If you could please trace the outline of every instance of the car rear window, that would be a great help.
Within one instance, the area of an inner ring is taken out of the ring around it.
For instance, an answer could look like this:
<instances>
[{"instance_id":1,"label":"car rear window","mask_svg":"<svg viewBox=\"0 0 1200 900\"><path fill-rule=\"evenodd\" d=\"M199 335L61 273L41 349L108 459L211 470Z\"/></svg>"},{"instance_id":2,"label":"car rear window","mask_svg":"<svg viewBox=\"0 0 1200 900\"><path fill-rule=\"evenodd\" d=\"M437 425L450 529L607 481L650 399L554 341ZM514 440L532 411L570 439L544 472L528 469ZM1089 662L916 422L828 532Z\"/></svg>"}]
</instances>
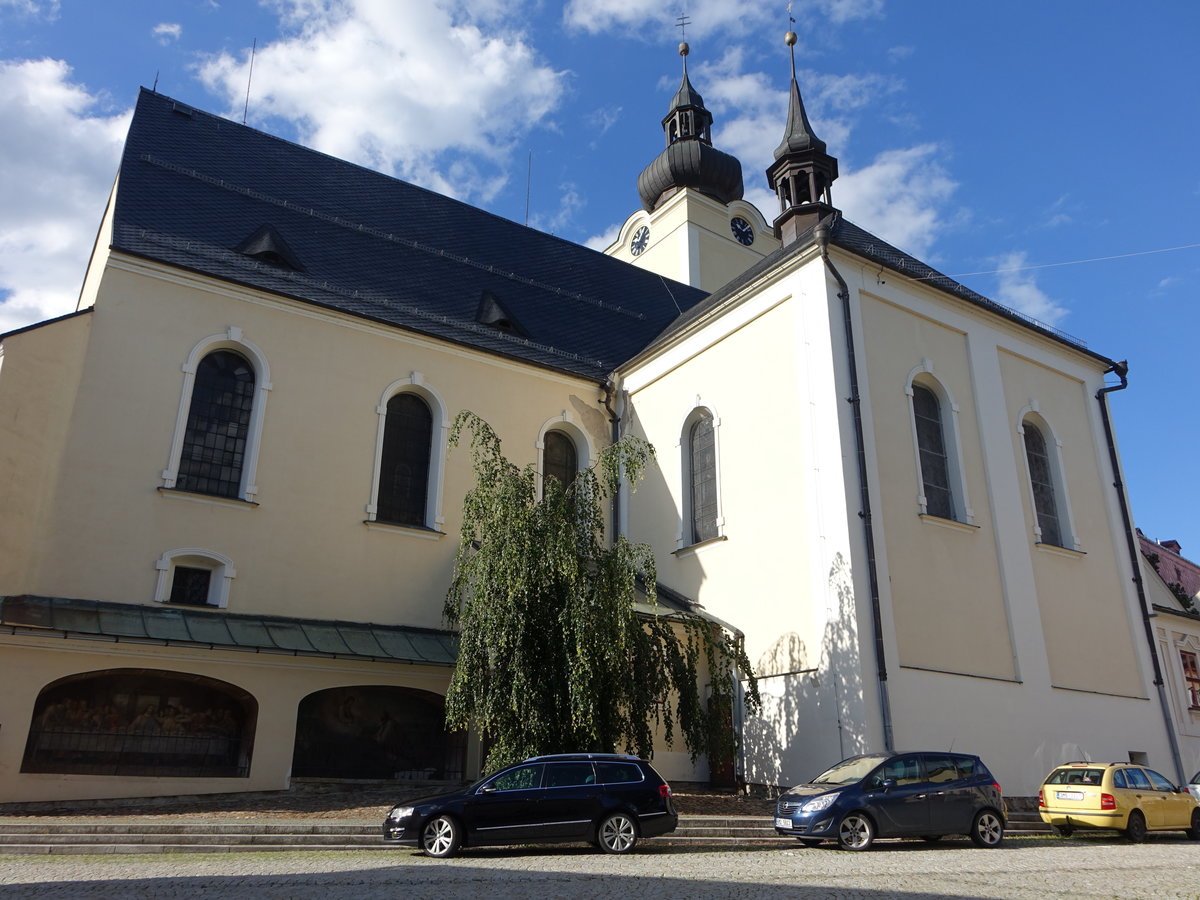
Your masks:
<instances>
[{"instance_id":1,"label":"car rear window","mask_svg":"<svg viewBox=\"0 0 1200 900\"><path fill-rule=\"evenodd\" d=\"M955 781L959 777L954 758L946 755L930 755L924 757L926 769L926 781L933 783L946 783Z\"/></svg>"},{"instance_id":2,"label":"car rear window","mask_svg":"<svg viewBox=\"0 0 1200 900\"><path fill-rule=\"evenodd\" d=\"M603 784L613 784L637 782L643 780L643 776L639 767L633 764L625 763L596 763L597 780Z\"/></svg>"},{"instance_id":3,"label":"car rear window","mask_svg":"<svg viewBox=\"0 0 1200 900\"><path fill-rule=\"evenodd\" d=\"M1103 778L1104 770L1099 768L1062 768L1054 771L1047 779L1048 784L1067 784L1100 785Z\"/></svg>"}]
</instances>

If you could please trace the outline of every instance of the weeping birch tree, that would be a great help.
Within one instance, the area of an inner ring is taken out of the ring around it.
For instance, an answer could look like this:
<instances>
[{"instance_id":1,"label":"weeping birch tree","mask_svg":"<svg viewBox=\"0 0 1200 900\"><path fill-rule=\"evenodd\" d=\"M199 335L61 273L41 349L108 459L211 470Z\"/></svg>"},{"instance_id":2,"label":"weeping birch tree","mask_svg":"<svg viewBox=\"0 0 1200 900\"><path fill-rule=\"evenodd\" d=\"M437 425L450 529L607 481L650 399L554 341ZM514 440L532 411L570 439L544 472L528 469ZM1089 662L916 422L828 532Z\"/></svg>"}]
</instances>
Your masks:
<instances>
[{"instance_id":1,"label":"weeping birch tree","mask_svg":"<svg viewBox=\"0 0 1200 900\"><path fill-rule=\"evenodd\" d=\"M447 724L454 729L475 728L489 750L484 768L490 770L540 753L626 751L650 757L658 727L669 745L680 737L693 759L706 752L712 763L732 761L737 741L731 721L735 688L733 673L740 670L748 681L747 708L758 709L757 685L739 638L697 615L672 613L656 604L654 558L648 546L629 542L620 534L610 543L604 538L604 508L623 478L635 486L655 458L652 445L630 436L603 450L593 468L581 471L569 487L548 476L540 486L534 466L519 468L502 455L499 439L489 425L470 411L457 416L448 439L453 449L469 430L475 485L465 497L460 542L443 616L460 634L458 662L446 698ZM638 614L635 604L640 589L659 614Z\"/></svg>"}]
</instances>

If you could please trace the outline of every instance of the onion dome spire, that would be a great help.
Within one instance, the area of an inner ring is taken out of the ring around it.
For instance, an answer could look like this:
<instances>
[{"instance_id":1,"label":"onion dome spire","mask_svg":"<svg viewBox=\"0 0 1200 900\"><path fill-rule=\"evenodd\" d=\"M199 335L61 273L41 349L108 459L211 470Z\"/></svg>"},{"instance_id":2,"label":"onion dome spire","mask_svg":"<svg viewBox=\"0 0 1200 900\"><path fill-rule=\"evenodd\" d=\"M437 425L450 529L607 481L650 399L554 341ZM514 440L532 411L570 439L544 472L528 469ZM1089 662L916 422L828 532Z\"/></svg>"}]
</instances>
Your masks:
<instances>
[{"instance_id":1,"label":"onion dome spire","mask_svg":"<svg viewBox=\"0 0 1200 900\"><path fill-rule=\"evenodd\" d=\"M779 198L781 215L775 221L776 234L786 243L833 209L830 188L832 181L838 177L838 160L827 152L826 144L815 135L806 113L796 77L795 56L796 32L788 31L785 40L791 51L791 77L788 121L783 139L774 152L775 161L766 171L768 183Z\"/></svg>"},{"instance_id":2,"label":"onion dome spire","mask_svg":"<svg viewBox=\"0 0 1200 900\"><path fill-rule=\"evenodd\" d=\"M638 177L638 189L644 209L651 211L665 199L683 188L692 188L725 204L741 198L744 190L740 162L734 157L712 147L711 136L712 114L705 108L702 96L693 87L687 74L686 59L690 49L685 41L678 46L683 62L683 76L681 84L662 122L667 147Z\"/></svg>"}]
</instances>

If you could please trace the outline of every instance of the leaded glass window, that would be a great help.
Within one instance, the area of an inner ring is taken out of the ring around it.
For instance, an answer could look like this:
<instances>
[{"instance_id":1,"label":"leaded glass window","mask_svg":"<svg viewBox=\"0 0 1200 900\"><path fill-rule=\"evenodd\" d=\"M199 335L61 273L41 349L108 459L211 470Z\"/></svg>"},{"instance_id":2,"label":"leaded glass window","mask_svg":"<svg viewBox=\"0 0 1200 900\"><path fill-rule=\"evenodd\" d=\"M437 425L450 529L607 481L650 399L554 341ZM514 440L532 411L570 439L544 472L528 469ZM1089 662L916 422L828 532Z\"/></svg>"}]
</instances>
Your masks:
<instances>
[{"instance_id":1,"label":"leaded glass window","mask_svg":"<svg viewBox=\"0 0 1200 900\"><path fill-rule=\"evenodd\" d=\"M413 392L402 392L393 396L387 404L377 502L377 520L397 524L425 526L431 450L433 417L429 405Z\"/></svg>"},{"instance_id":2,"label":"leaded glass window","mask_svg":"<svg viewBox=\"0 0 1200 900\"><path fill-rule=\"evenodd\" d=\"M219 350L205 356L197 367L176 482L177 489L234 498L239 497L255 392L255 372L250 363L238 353L228 350Z\"/></svg>"},{"instance_id":3,"label":"leaded glass window","mask_svg":"<svg viewBox=\"0 0 1200 900\"><path fill-rule=\"evenodd\" d=\"M714 427L711 414L705 410L690 428L689 443L691 486L691 522L692 542L697 543L717 537L717 492Z\"/></svg>"},{"instance_id":4,"label":"leaded glass window","mask_svg":"<svg viewBox=\"0 0 1200 900\"><path fill-rule=\"evenodd\" d=\"M209 606L209 593L212 571L208 569L176 565L173 571L172 585L169 599L169 603L196 606Z\"/></svg>"},{"instance_id":5,"label":"leaded glass window","mask_svg":"<svg viewBox=\"0 0 1200 900\"><path fill-rule=\"evenodd\" d=\"M1045 438L1039 429L1028 420L1023 423L1024 438L1036 514L1042 542L1062 547L1062 537L1055 493L1055 486Z\"/></svg>"},{"instance_id":6,"label":"leaded glass window","mask_svg":"<svg viewBox=\"0 0 1200 900\"><path fill-rule=\"evenodd\" d=\"M933 390L913 384L913 404L923 490L928 514L948 519L954 519L953 505L949 477L949 469L944 436L940 402Z\"/></svg>"},{"instance_id":7,"label":"leaded glass window","mask_svg":"<svg viewBox=\"0 0 1200 900\"><path fill-rule=\"evenodd\" d=\"M551 430L545 434L543 452L543 476L557 478L564 489L573 483L578 471L576 447L571 439L563 432Z\"/></svg>"}]
</instances>

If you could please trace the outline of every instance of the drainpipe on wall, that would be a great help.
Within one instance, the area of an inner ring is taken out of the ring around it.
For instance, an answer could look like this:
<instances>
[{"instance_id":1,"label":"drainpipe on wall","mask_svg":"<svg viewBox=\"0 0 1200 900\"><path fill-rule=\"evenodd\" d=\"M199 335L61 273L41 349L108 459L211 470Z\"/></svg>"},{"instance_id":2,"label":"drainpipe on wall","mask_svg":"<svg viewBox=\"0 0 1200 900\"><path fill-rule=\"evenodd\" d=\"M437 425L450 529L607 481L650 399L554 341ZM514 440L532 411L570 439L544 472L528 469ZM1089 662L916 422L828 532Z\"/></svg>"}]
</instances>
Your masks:
<instances>
[{"instance_id":1,"label":"drainpipe on wall","mask_svg":"<svg viewBox=\"0 0 1200 900\"><path fill-rule=\"evenodd\" d=\"M1127 388L1128 365L1126 361L1115 362L1104 374L1114 373L1120 380L1120 384L1100 388L1095 395L1100 407L1114 480L1113 484L1122 516L1123 526L1135 586L1154 673L1154 681L1168 737L1178 782L1186 785L1187 777L1184 767L1166 692L1143 581L1141 575L1140 558L1116 449L1114 436L1107 403L1107 394Z\"/></svg>"},{"instance_id":2,"label":"drainpipe on wall","mask_svg":"<svg viewBox=\"0 0 1200 900\"><path fill-rule=\"evenodd\" d=\"M873 631L884 745L887 751L894 751L893 724L891 715L878 579L865 447L853 326L848 286L831 260L828 251L830 232L829 227L823 220L813 230L824 264L839 286L838 296L842 303L851 395L848 400L852 406L861 501L860 519L862 519L867 556Z\"/></svg>"}]
</instances>

